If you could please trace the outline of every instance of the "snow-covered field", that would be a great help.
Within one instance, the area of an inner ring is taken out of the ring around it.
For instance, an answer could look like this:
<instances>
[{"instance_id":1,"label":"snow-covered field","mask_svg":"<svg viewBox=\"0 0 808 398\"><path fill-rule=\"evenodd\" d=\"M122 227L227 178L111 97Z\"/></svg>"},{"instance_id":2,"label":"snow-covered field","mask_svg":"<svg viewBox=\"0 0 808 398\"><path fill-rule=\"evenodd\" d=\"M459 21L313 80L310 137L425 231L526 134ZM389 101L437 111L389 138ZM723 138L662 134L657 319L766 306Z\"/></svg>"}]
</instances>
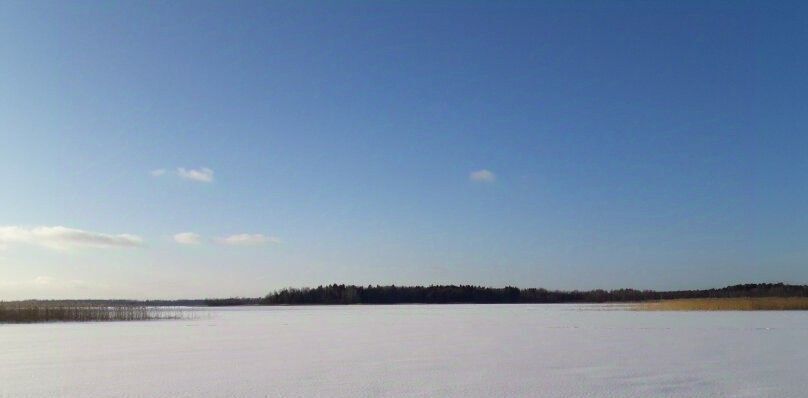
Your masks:
<instances>
[{"instance_id":1,"label":"snow-covered field","mask_svg":"<svg viewBox=\"0 0 808 398\"><path fill-rule=\"evenodd\" d=\"M808 397L808 312L727 312L719 313L633 312L606 306L549 305L403 305L395 306L271 307L216 309L196 320L105 323L61 323L0 326L0 397L412 397Z\"/></svg>"}]
</instances>

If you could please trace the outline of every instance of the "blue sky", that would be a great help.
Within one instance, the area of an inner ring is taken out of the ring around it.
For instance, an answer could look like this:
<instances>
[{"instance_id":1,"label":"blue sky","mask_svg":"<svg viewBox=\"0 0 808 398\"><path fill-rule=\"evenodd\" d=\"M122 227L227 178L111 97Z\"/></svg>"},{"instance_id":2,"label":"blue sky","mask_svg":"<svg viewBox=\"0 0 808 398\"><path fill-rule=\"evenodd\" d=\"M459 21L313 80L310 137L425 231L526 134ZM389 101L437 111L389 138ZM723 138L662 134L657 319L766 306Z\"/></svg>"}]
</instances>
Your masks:
<instances>
[{"instance_id":1,"label":"blue sky","mask_svg":"<svg viewBox=\"0 0 808 398\"><path fill-rule=\"evenodd\" d=\"M465 283L563 288L697 288L752 281L808 282L808 76L808 26L804 22L806 7L798 3L732 2L1 2L0 9L0 298L51 297L194 297L263 294L275 288L337 282L365 284Z\"/></svg>"}]
</instances>

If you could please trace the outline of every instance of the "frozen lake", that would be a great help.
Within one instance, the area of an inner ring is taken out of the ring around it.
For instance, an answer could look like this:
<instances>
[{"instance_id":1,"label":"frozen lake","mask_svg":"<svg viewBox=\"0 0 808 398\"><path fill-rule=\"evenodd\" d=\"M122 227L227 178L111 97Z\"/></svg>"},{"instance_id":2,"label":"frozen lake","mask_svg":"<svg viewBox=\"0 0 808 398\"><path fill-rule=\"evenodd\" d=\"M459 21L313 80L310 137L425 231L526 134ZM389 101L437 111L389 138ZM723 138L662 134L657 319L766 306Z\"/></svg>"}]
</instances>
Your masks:
<instances>
[{"instance_id":1,"label":"frozen lake","mask_svg":"<svg viewBox=\"0 0 808 398\"><path fill-rule=\"evenodd\" d=\"M400 305L396 306L334 306L230 308L213 310L195 320L104 323L61 323L0 326L0 397L405 397L779 397L806 397L808 386L808 312L634 312L603 306L550 305Z\"/></svg>"}]
</instances>

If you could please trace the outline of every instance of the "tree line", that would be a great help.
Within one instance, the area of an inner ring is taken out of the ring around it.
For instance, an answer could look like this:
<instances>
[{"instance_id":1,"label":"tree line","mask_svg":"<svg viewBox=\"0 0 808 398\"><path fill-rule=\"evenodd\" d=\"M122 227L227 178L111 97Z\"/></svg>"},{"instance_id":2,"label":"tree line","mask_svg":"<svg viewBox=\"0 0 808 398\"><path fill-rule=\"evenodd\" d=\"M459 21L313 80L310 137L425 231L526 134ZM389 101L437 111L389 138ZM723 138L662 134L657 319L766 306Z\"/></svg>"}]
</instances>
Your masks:
<instances>
[{"instance_id":1,"label":"tree line","mask_svg":"<svg viewBox=\"0 0 808 398\"><path fill-rule=\"evenodd\" d=\"M370 304L438 304L461 303L590 303L631 302L667 299L694 298L780 297L808 297L808 285L789 285L782 283L765 283L735 285L716 289L664 291L626 289L576 291L549 290L541 288L524 288L510 287L496 288L470 285L388 286L375 285L361 286L340 284L322 285L315 288L286 288L269 293L265 297L253 298L241 298L207 299L203 302L209 306L258 305Z\"/></svg>"}]
</instances>

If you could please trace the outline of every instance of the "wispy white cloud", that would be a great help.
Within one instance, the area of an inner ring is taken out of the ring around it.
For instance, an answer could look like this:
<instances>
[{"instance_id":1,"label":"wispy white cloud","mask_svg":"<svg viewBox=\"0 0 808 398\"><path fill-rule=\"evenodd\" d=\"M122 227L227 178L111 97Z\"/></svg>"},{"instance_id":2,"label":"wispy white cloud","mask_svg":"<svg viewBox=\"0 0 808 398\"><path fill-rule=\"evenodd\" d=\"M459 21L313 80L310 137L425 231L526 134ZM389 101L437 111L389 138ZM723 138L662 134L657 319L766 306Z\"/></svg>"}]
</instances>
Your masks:
<instances>
[{"instance_id":1,"label":"wispy white cloud","mask_svg":"<svg viewBox=\"0 0 808 398\"><path fill-rule=\"evenodd\" d=\"M213 182L214 178L214 172L212 169L204 167L197 169L186 169L181 167L177 169L176 174L181 178L198 182L203 182L208 183Z\"/></svg>"},{"instance_id":2,"label":"wispy white cloud","mask_svg":"<svg viewBox=\"0 0 808 398\"><path fill-rule=\"evenodd\" d=\"M50 285L54 282L54 278L46 276L38 276L33 280L33 284L41 286L45 286Z\"/></svg>"},{"instance_id":3,"label":"wispy white cloud","mask_svg":"<svg viewBox=\"0 0 808 398\"><path fill-rule=\"evenodd\" d=\"M166 171L165 169L157 169L150 171L150 173L153 177L159 177L165 175Z\"/></svg>"},{"instance_id":4,"label":"wispy white cloud","mask_svg":"<svg viewBox=\"0 0 808 398\"><path fill-rule=\"evenodd\" d=\"M496 175L492 172L485 169L474 171L469 174L469 178L471 181L483 183L493 183L496 179Z\"/></svg>"},{"instance_id":5,"label":"wispy white cloud","mask_svg":"<svg viewBox=\"0 0 808 398\"><path fill-rule=\"evenodd\" d=\"M245 233L243 234L238 234L218 239L217 242L221 244L236 246L250 246L263 245L273 243L281 243L278 238L261 234L249 234Z\"/></svg>"},{"instance_id":6,"label":"wispy white cloud","mask_svg":"<svg viewBox=\"0 0 808 398\"><path fill-rule=\"evenodd\" d=\"M199 245L201 242L201 235L191 232L184 232L180 233L174 235L173 238L176 243L187 245Z\"/></svg>"},{"instance_id":7,"label":"wispy white cloud","mask_svg":"<svg viewBox=\"0 0 808 398\"><path fill-rule=\"evenodd\" d=\"M114 235L69 228L62 226L44 226L32 227L10 226L0 226L0 248L16 244L25 244L39 246L59 250L66 250L76 248L109 248L138 247L143 245L143 241L139 236L128 234L120 234Z\"/></svg>"}]
</instances>

